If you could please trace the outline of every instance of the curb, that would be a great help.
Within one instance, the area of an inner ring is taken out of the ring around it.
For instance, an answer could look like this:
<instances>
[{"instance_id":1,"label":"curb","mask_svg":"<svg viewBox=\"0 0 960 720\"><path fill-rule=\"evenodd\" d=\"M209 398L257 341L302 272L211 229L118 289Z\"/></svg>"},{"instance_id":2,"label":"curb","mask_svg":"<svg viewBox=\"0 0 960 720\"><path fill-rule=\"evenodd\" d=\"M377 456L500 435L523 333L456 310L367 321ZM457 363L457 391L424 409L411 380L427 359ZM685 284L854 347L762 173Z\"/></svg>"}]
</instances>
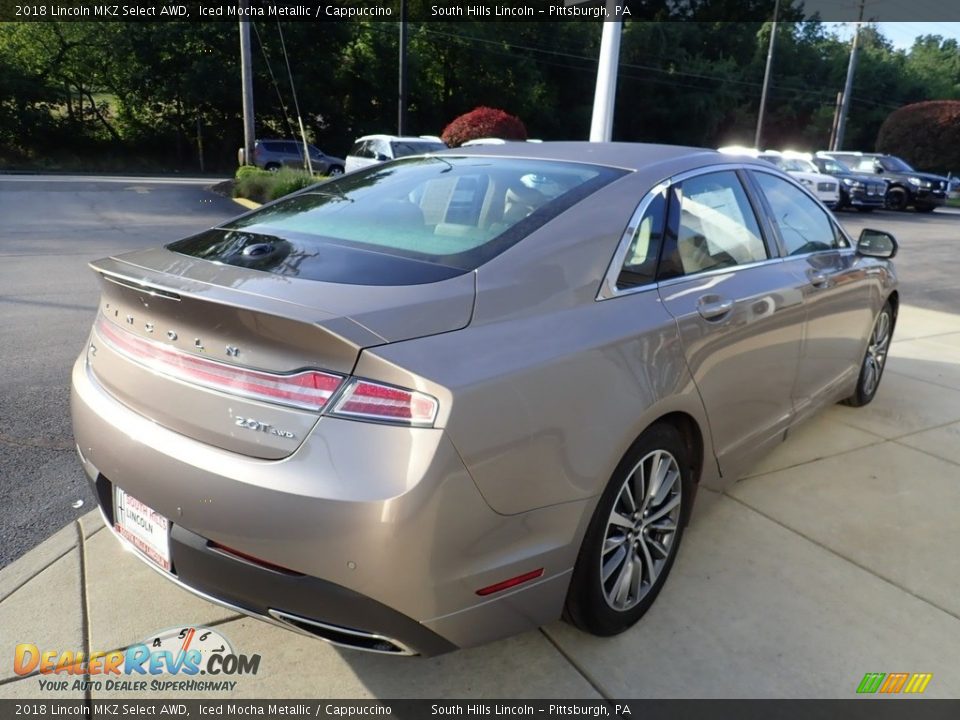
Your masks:
<instances>
[{"instance_id":1,"label":"curb","mask_svg":"<svg viewBox=\"0 0 960 720\"><path fill-rule=\"evenodd\" d=\"M246 208L251 210L259 208L262 204L246 198L235 197L231 199L236 203Z\"/></svg>"}]
</instances>

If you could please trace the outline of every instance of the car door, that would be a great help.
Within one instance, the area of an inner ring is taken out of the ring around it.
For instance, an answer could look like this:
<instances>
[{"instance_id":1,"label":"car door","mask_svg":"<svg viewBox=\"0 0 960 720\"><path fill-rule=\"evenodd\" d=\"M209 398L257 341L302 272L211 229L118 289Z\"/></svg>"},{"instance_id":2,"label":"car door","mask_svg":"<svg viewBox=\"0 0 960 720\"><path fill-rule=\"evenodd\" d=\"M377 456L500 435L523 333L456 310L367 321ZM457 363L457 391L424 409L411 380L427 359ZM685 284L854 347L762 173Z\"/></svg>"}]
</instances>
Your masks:
<instances>
[{"instance_id":1,"label":"car door","mask_svg":"<svg viewBox=\"0 0 960 720\"><path fill-rule=\"evenodd\" d=\"M374 140L366 140L362 141L358 141L351 150L346 160L345 172L350 172L354 170L374 164L372 147L373 147Z\"/></svg>"},{"instance_id":2,"label":"car door","mask_svg":"<svg viewBox=\"0 0 960 720\"><path fill-rule=\"evenodd\" d=\"M811 412L850 382L858 371L867 336L872 326L871 280L859 261L852 244L840 228L830 213L803 190L784 178L761 170L753 170L750 174L756 184L782 248L786 268L802 281L806 321L797 377L793 392L795 406L800 416Z\"/></svg>"},{"instance_id":3,"label":"car door","mask_svg":"<svg viewBox=\"0 0 960 720\"><path fill-rule=\"evenodd\" d=\"M672 184L666 237L658 276L660 297L669 313L676 319L687 362L708 414L715 452L724 475L738 476L770 445L779 441L794 415L791 394L797 372L804 321L802 288L796 277L785 268L775 243L771 243L758 220L754 205L744 185L742 174L732 170L718 170L690 175Z\"/></svg>"}]
</instances>

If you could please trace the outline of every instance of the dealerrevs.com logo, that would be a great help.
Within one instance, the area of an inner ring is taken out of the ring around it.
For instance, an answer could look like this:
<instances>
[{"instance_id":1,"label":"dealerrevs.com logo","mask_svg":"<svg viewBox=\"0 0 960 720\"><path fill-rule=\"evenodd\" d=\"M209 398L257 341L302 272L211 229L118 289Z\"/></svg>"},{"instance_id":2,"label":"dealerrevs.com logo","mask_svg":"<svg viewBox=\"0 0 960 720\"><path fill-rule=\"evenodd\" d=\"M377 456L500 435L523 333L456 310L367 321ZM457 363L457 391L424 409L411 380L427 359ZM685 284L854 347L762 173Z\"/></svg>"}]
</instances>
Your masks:
<instances>
[{"instance_id":1,"label":"dealerrevs.com logo","mask_svg":"<svg viewBox=\"0 0 960 720\"><path fill-rule=\"evenodd\" d=\"M233 691L238 683L237 676L258 674L261 656L257 654L250 655L237 653L223 634L214 629L203 627L185 627L165 630L123 650L85 653L81 651L42 649L32 643L17 644L14 654L14 672L21 676L40 673L39 686L41 691L86 690L165 691ZM69 678L78 675L89 675L89 679Z\"/></svg>"}]
</instances>

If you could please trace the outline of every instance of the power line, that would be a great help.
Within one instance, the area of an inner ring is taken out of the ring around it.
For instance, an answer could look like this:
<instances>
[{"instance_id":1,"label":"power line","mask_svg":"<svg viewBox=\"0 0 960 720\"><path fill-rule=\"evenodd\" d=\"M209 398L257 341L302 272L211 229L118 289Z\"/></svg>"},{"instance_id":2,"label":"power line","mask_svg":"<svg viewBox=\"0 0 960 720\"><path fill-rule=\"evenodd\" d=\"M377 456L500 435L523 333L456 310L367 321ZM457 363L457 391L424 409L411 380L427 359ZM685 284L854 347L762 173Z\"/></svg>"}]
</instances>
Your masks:
<instances>
[{"instance_id":1,"label":"power line","mask_svg":"<svg viewBox=\"0 0 960 720\"><path fill-rule=\"evenodd\" d=\"M277 81L267 54L265 45L263 42L256 23L251 22L257 37L258 43L260 46L268 72L277 94L280 107L283 114L290 138L294 136L293 128Z\"/></svg>"}]
</instances>

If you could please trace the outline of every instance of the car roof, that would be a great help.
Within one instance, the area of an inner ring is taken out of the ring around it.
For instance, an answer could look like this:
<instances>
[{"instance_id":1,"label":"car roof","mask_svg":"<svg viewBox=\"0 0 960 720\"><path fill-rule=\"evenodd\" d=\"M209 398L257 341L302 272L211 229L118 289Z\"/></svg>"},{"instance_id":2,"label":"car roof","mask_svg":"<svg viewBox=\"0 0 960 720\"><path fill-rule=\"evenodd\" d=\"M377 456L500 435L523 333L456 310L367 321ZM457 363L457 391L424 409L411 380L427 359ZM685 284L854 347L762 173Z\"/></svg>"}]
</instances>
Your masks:
<instances>
[{"instance_id":1,"label":"car roof","mask_svg":"<svg viewBox=\"0 0 960 720\"><path fill-rule=\"evenodd\" d=\"M483 156L551 160L593 164L632 170L641 170L650 166L673 162L677 165L693 167L721 162L726 158L716 151L703 148L674 145L639 143L613 142L562 141L537 143L515 142L494 145L479 145L441 150L430 155Z\"/></svg>"},{"instance_id":2,"label":"car roof","mask_svg":"<svg viewBox=\"0 0 960 720\"><path fill-rule=\"evenodd\" d=\"M442 142L439 138L435 139L431 137L409 136L400 136L384 134L373 134L363 136L356 139L355 142L359 142L363 141L376 139L390 141L415 142Z\"/></svg>"}]
</instances>

